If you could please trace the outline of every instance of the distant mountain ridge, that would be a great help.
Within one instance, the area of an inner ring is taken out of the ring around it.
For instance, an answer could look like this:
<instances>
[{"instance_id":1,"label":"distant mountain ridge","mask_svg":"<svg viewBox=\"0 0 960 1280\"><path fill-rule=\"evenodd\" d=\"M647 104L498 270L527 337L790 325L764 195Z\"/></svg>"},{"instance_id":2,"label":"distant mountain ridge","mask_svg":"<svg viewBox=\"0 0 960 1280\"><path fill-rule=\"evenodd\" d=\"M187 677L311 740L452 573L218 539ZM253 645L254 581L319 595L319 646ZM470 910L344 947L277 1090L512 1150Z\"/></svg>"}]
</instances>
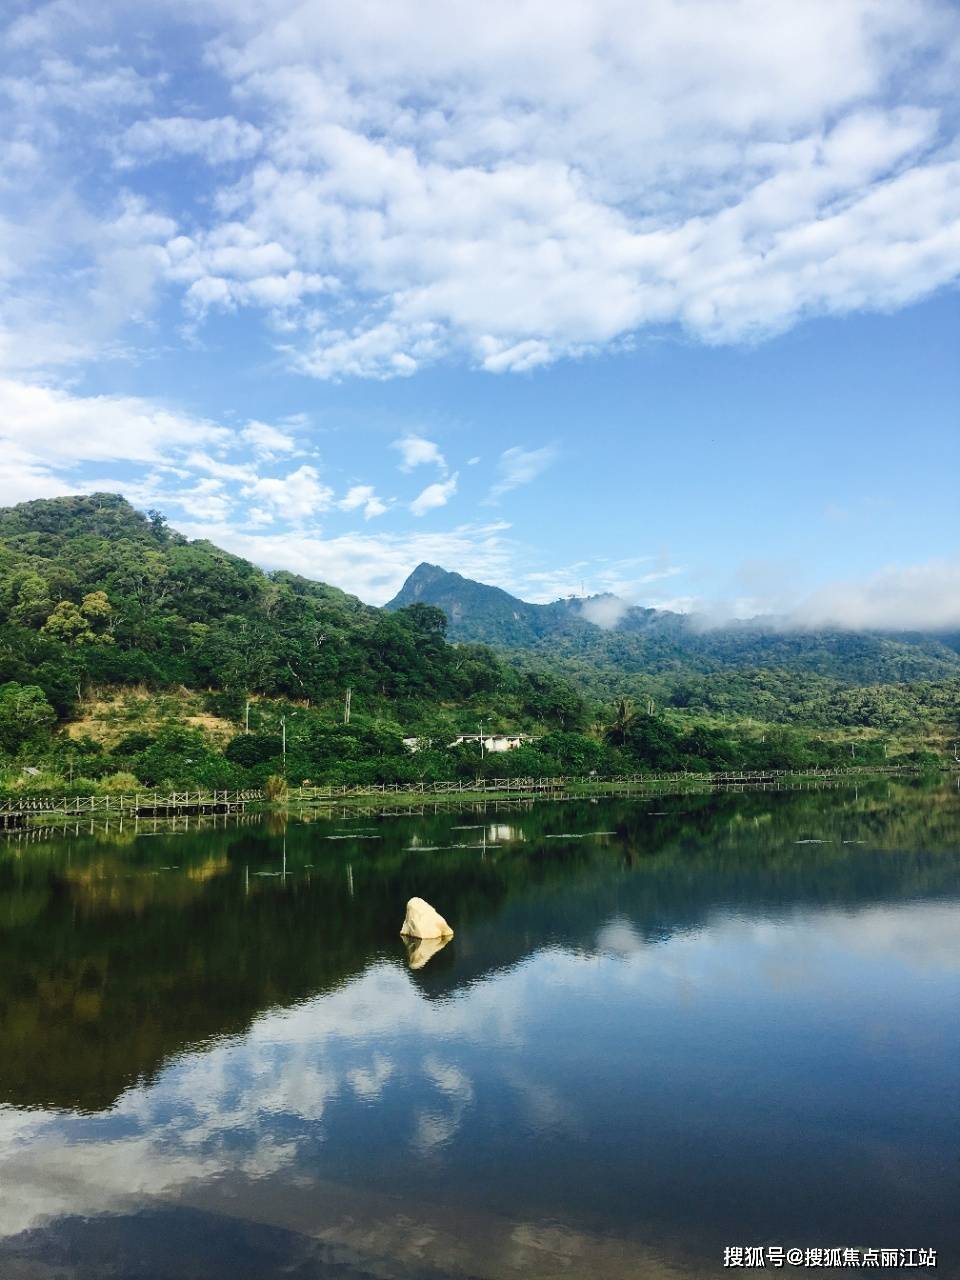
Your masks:
<instances>
[{"instance_id":1,"label":"distant mountain ridge","mask_svg":"<svg viewBox=\"0 0 960 1280\"><path fill-rule=\"evenodd\" d=\"M842 630L791 630L780 627L774 619L753 619L705 629L694 616L618 603L612 595L535 604L518 599L500 588L484 584L425 562L417 566L386 609L395 610L418 602L441 608L448 618L448 638L577 661L593 667L648 674L712 673L727 670L769 668L819 675L857 684L912 681L960 675L960 634L857 632ZM589 614L609 616L613 625L601 627Z\"/></svg>"},{"instance_id":2,"label":"distant mountain ridge","mask_svg":"<svg viewBox=\"0 0 960 1280\"><path fill-rule=\"evenodd\" d=\"M429 604L442 609L448 618L448 633L452 639L473 642L481 633L493 637L493 643L513 647L526 647L546 636L571 629L575 631L590 624L579 613L579 602L562 600L547 604L536 604L523 601L498 587L481 583L423 561L409 576L398 594L383 607L392 611L417 603Z\"/></svg>"}]
</instances>

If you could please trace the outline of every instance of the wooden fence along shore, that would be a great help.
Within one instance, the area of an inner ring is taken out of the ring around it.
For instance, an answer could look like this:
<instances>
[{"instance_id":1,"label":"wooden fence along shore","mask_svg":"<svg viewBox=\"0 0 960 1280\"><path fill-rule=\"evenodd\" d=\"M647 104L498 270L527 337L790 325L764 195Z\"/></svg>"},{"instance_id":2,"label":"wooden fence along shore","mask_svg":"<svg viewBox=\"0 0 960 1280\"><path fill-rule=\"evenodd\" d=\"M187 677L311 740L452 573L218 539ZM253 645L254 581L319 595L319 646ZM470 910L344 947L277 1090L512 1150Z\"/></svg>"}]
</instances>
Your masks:
<instances>
[{"instance_id":1,"label":"wooden fence along shore","mask_svg":"<svg viewBox=\"0 0 960 1280\"><path fill-rule=\"evenodd\" d=\"M832 778L885 775L907 775L920 771L912 766L859 766L797 770L764 770L653 772L631 775L601 776L585 775L544 778L473 779L422 783L346 784L339 786L304 786L290 789L289 799L294 802L324 801L352 796L371 797L383 795L455 796L459 794L496 793L547 795L584 787L661 787L671 783L692 782L717 786L774 782L780 779L801 777Z\"/></svg>"},{"instance_id":2,"label":"wooden fence along shore","mask_svg":"<svg viewBox=\"0 0 960 1280\"><path fill-rule=\"evenodd\" d=\"M141 792L122 795L112 794L65 796L41 795L9 796L0 797L0 829L19 828L27 819L48 820L52 818L87 817L109 818L127 815L135 817L170 818L184 816L242 814L249 803L262 801L265 795L258 789L171 792Z\"/></svg>"},{"instance_id":3,"label":"wooden fence along shore","mask_svg":"<svg viewBox=\"0 0 960 1280\"><path fill-rule=\"evenodd\" d=\"M661 789L678 784L698 784L702 786L761 786L792 778L839 779L883 775L904 775L917 772L916 766L853 766L833 769L785 770L742 770L711 772L656 772L608 777L586 775L549 778L479 779L424 783L349 784L337 786L303 786L289 790L288 802L302 807L355 797L373 799L390 796L452 797L494 793L507 796L548 797L583 788L613 789L622 794L631 790ZM0 830L19 829L31 822L82 817L104 819L115 817L164 818L245 813L248 805L265 803L266 795L261 789L170 792L148 791L126 794L61 796L45 795L0 795Z\"/></svg>"}]
</instances>

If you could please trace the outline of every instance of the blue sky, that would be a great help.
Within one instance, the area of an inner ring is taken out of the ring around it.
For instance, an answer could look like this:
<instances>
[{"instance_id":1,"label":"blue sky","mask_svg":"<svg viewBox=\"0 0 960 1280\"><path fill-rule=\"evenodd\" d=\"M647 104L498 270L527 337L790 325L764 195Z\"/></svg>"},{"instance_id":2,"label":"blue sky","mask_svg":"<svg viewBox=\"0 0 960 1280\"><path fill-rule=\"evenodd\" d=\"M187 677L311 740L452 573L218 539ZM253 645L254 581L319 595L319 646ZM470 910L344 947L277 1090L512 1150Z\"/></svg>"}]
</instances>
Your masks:
<instances>
[{"instance_id":1,"label":"blue sky","mask_svg":"<svg viewBox=\"0 0 960 1280\"><path fill-rule=\"evenodd\" d=\"M960 625L959 365L960 171L955 84L960 66L960 12L935 0L492 0L486 5L418 0L254 4L243 0L122 4L19 4L0 34L0 110L7 142L0 156L0 503L106 487L268 567L289 567L383 602L422 558L537 599L610 589L643 604L854 625Z\"/></svg>"}]
</instances>

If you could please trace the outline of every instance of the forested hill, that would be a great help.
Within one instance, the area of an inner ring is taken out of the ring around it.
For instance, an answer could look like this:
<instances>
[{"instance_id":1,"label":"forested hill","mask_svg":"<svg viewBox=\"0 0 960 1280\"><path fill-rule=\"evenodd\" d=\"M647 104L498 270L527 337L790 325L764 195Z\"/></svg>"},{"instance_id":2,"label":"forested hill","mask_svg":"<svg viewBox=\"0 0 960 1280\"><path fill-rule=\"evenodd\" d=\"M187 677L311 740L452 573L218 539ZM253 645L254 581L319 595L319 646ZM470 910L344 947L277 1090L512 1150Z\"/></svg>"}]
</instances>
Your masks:
<instances>
[{"instance_id":1,"label":"forested hill","mask_svg":"<svg viewBox=\"0 0 960 1280\"><path fill-rule=\"evenodd\" d=\"M387 609L400 609L417 602L441 608L447 616L449 638L523 651L571 670L673 677L701 677L719 673L761 669L827 678L856 685L934 680L960 675L960 635L790 630L759 620L706 629L692 616L625 605L611 596L562 600L547 604L529 604L501 590L424 563L416 568ZM593 618L613 623L600 627Z\"/></svg>"},{"instance_id":2,"label":"forested hill","mask_svg":"<svg viewBox=\"0 0 960 1280\"><path fill-rule=\"evenodd\" d=\"M70 714L90 687L142 685L155 689L176 686L221 690L237 699L252 693L315 703L339 701L350 687L360 710L388 702L398 715L421 722L426 709L442 702L458 705L487 692L509 697L513 711L537 715L534 681L503 665L488 649L446 644L443 612L423 604L391 615L334 588L285 572L268 573L206 541L189 541L169 528L160 513L141 514L117 494L91 495L30 502L0 511L0 687L9 681L39 687L60 715Z\"/></svg>"},{"instance_id":3,"label":"forested hill","mask_svg":"<svg viewBox=\"0 0 960 1280\"><path fill-rule=\"evenodd\" d=\"M647 768L802 767L853 760L863 763L939 758L956 734L960 679L882 686L877 680L960 670L960 657L946 644L871 636L797 637L727 632L700 637L674 614L605 631L582 617L580 601L537 607L438 569L419 570L412 587L390 610L376 609L343 592L286 572L268 573L206 541L187 541L156 512L141 514L117 494L92 495L31 502L0 511L0 784L9 787L104 786L258 786L271 779L379 782L587 772L615 775ZM452 747L453 739L482 725L532 734L534 741L503 756L485 756L474 741ZM828 662L833 672L865 673L870 689L840 684L802 668ZM478 633L514 646L507 657L464 638Z\"/></svg>"}]
</instances>

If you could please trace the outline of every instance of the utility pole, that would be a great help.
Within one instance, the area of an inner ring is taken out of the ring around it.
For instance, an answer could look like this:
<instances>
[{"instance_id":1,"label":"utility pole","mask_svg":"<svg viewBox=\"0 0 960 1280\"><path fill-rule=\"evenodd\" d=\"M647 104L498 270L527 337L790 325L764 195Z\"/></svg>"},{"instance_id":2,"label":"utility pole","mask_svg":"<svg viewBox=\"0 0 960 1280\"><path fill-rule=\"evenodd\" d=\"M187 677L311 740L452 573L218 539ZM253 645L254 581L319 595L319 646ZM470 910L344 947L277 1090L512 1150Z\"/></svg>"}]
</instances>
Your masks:
<instances>
[{"instance_id":1,"label":"utility pole","mask_svg":"<svg viewBox=\"0 0 960 1280\"><path fill-rule=\"evenodd\" d=\"M484 747L483 728L483 724L482 719L479 723L480 737L480 741L481 759L484 760Z\"/></svg>"},{"instance_id":2,"label":"utility pole","mask_svg":"<svg viewBox=\"0 0 960 1280\"><path fill-rule=\"evenodd\" d=\"M347 687L345 695L344 714L344 724L348 725L350 721L352 689Z\"/></svg>"},{"instance_id":3,"label":"utility pole","mask_svg":"<svg viewBox=\"0 0 960 1280\"><path fill-rule=\"evenodd\" d=\"M286 772L286 718L284 715L280 720L282 733L282 764L284 776Z\"/></svg>"},{"instance_id":4,"label":"utility pole","mask_svg":"<svg viewBox=\"0 0 960 1280\"><path fill-rule=\"evenodd\" d=\"M250 700L247 699L245 707L245 734L249 734L250 730Z\"/></svg>"}]
</instances>

